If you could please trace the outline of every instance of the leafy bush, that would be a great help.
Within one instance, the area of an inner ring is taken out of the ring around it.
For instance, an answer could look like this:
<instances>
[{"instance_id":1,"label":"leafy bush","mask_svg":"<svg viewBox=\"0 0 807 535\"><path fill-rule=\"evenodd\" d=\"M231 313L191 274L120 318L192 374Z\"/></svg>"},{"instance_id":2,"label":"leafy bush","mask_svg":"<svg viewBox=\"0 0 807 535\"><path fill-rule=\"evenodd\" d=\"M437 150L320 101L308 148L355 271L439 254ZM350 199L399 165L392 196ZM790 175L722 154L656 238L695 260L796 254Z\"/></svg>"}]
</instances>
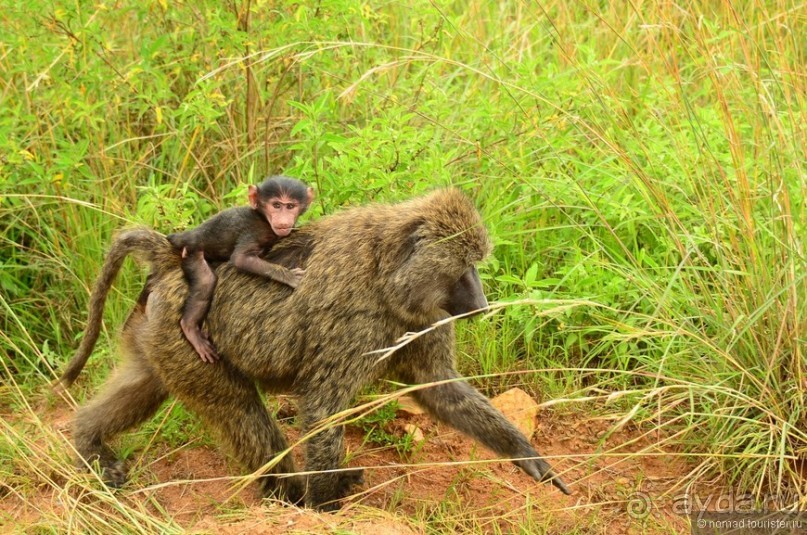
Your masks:
<instances>
[{"instance_id":1,"label":"leafy bush","mask_svg":"<svg viewBox=\"0 0 807 535\"><path fill-rule=\"evenodd\" d=\"M287 172L315 185L319 196L310 218L362 203L403 199L439 186L454 185L466 191L480 205L497 247L482 271L489 296L508 305L489 319L462 325L460 350L467 373L530 370L529 385L552 396L597 403L598 409L669 431L670 446L705 455L702 474L715 470L748 489L805 490L798 471L807 458L805 327L807 292L804 240L807 230L803 54L798 37L798 4L710 4L610 3L603 7L554 1L529 6L519 2L388 2L244 3L236 8L208 0L190 3L158 1L84 5L69 3L2 4L0 63L5 74L0 99L0 342L4 382L14 386L9 404L19 406L67 360L84 325L89 288L114 229L139 222L166 231L195 224L221 208L244 203L244 185L268 173ZM107 311L110 326L120 324L141 281L127 270Z\"/></svg>"}]
</instances>

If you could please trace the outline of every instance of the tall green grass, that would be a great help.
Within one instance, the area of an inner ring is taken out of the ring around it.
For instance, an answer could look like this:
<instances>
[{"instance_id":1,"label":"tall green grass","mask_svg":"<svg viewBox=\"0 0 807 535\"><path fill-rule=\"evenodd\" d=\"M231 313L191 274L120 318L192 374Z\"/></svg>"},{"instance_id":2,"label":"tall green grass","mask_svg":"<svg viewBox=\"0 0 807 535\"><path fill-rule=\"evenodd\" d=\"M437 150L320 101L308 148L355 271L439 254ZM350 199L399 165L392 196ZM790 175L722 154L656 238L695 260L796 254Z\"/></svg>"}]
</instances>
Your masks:
<instances>
[{"instance_id":1,"label":"tall green grass","mask_svg":"<svg viewBox=\"0 0 807 535\"><path fill-rule=\"evenodd\" d=\"M157 2L0 4L0 335L3 412L26 412L73 350L85 321L88 292L114 228L140 222L165 231L192 225L220 208L243 203L243 185L268 173L285 172L313 183L320 194L311 218L370 201L399 200L449 183L465 189L480 207L497 246L483 270L488 293L496 300L517 302L495 315L462 327L459 363L468 374L531 371L499 382L519 381L543 396L665 431L669 448L697 456L696 479L716 474L745 491L791 493L805 503L804 464L807 460L806 265L805 95L804 7L797 2L596 3L483 1L357 3L327 0L311 4L242 4ZM0 448L2 472L28 471L42 455L13 424L4 424ZM121 324L141 278L131 269L125 272L106 311L109 328ZM115 360L94 356L90 373Z\"/></svg>"}]
</instances>

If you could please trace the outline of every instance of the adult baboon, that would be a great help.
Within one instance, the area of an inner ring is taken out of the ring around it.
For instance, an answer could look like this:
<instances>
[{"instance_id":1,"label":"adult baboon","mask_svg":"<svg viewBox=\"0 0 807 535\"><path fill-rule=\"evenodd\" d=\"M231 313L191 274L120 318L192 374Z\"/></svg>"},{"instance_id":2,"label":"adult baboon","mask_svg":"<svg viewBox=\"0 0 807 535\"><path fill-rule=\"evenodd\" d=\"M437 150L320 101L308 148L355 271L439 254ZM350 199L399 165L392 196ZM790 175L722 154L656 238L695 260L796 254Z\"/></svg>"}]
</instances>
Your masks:
<instances>
[{"instance_id":1,"label":"adult baboon","mask_svg":"<svg viewBox=\"0 0 807 535\"><path fill-rule=\"evenodd\" d=\"M410 385L458 379L454 363L454 325L438 327L384 359L370 351L391 346L404 333L421 330L440 319L488 306L474 265L485 257L491 247L481 219L469 200L457 190L447 189L402 204L359 207L313 222L276 245L270 253L271 261L307 270L297 290L221 265L217 272L219 279L206 326L222 357L215 367L201 362L177 326L187 289L176 252L162 235L146 230L125 231L114 243L92 301L101 304L123 256L132 252L147 258L153 267L147 286L123 329L124 361L99 395L76 414L74 437L78 452L87 460L98 459L110 483L122 483L125 473L104 440L149 418L170 393L203 418L247 469L257 471L288 445L263 404L256 384L271 392L283 391L298 394L304 430L347 408L360 388L384 375ZM415 391L415 398L433 417L464 432L513 462L537 480L550 480L565 493L570 492L523 435L476 390L463 381L453 380ZM266 476L261 480L265 493L277 492L293 502L305 495L305 503L324 510L338 507L355 475L336 472L343 455L343 427L333 425L310 438L306 445L306 470L315 473L307 478ZM286 455L273 469L273 473L294 473L292 458Z\"/></svg>"}]
</instances>

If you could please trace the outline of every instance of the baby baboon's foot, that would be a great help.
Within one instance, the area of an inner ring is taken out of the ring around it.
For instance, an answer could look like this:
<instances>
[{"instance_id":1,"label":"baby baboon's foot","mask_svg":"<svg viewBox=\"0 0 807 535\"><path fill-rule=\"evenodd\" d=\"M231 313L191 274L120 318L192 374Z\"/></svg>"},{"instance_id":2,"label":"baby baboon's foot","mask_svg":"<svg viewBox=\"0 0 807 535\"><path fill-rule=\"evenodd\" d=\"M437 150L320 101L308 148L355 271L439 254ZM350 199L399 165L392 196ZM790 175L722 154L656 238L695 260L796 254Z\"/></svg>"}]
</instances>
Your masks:
<instances>
[{"instance_id":1,"label":"baby baboon's foot","mask_svg":"<svg viewBox=\"0 0 807 535\"><path fill-rule=\"evenodd\" d=\"M186 321L184 317L179 323L188 341L197 353L202 361L209 363L215 363L219 358L218 353L206 334L196 325Z\"/></svg>"}]
</instances>

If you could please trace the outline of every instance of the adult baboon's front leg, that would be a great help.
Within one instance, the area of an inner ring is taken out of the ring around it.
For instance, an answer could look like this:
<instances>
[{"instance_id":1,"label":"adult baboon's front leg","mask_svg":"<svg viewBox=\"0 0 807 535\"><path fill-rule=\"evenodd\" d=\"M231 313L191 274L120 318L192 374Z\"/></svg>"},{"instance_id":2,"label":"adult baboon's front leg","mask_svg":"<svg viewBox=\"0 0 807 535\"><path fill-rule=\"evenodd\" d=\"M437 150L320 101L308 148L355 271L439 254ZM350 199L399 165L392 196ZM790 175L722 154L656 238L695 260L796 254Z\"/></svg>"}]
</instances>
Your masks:
<instances>
[{"instance_id":1,"label":"adult baboon's front leg","mask_svg":"<svg viewBox=\"0 0 807 535\"><path fill-rule=\"evenodd\" d=\"M530 476L539 481L549 481L567 495L571 493L564 483L554 472L548 463L541 458L523 434L490 404L489 400L465 382L452 382L416 391L413 396L432 416L475 439L493 451L510 459ZM459 376L448 374L431 378L428 382L455 378Z\"/></svg>"},{"instance_id":2,"label":"adult baboon's front leg","mask_svg":"<svg viewBox=\"0 0 807 535\"><path fill-rule=\"evenodd\" d=\"M467 383L461 380L452 363L449 352L441 352L442 348L452 348L449 343L433 343L448 334L448 329L444 328L432 333L410 349L411 354L402 358L398 367L402 378L416 384L425 384L447 380L453 381L428 387L414 392L415 399L435 418L473 438L495 452L510 459L530 476L539 481L549 481L566 494L570 494L568 487L554 472L548 463L541 458L524 435L495 408L490 404L489 400Z\"/></svg>"}]
</instances>

